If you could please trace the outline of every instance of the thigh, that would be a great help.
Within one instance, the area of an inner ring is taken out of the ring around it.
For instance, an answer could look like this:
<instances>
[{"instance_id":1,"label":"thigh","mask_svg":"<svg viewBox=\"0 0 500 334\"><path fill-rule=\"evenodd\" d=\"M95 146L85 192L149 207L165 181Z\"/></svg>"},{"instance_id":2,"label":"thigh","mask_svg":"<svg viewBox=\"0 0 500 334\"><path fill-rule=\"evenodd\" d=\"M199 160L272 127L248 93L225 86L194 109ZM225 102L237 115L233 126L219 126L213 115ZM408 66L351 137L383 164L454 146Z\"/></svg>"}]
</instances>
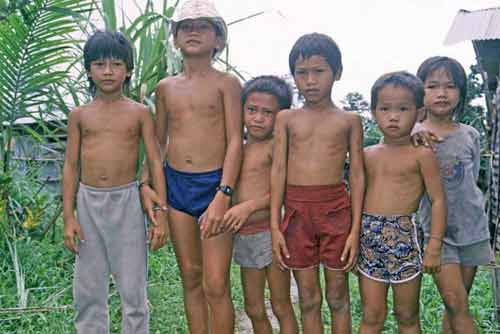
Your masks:
<instances>
[{"instance_id":1,"label":"thigh","mask_svg":"<svg viewBox=\"0 0 500 334\"><path fill-rule=\"evenodd\" d=\"M403 312L406 314L418 314L419 310L419 300L421 283L421 279L422 275L420 275L409 281L402 283L392 284L394 308L398 314L398 312Z\"/></svg>"},{"instance_id":2,"label":"thigh","mask_svg":"<svg viewBox=\"0 0 500 334\"><path fill-rule=\"evenodd\" d=\"M309 300L318 294L322 295L321 294L321 289L319 271L319 267L308 268L310 269L298 270L294 270L293 272L295 279L297 283L299 295L301 301Z\"/></svg>"},{"instance_id":3,"label":"thigh","mask_svg":"<svg viewBox=\"0 0 500 334\"><path fill-rule=\"evenodd\" d=\"M170 230L170 235L180 270L182 275L192 271L199 271L201 274L202 265L201 241L199 227L194 217L191 216L170 207L168 213L168 219Z\"/></svg>"},{"instance_id":4,"label":"thigh","mask_svg":"<svg viewBox=\"0 0 500 334\"><path fill-rule=\"evenodd\" d=\"M467 300L467 292L465 288L464 281L462 276L460 264L443 264L439 273L434 274L434 279L438 289L445 303L449 304Z\"/></svg>"},{"instance_id":5,"label":"thigh","mask_svg":"<svg viewBox=\"0 0 500 334\"><path fill-rule=\"evenodd\" d=\"M291 275L289 270L282 270L278 265L273 262L266 269L266 273L269 286L271 294L271 299L276 301L285 300L290 300L290 285Z\"/></svg>"},{"instance_id":6,"label":"thigh","mask_svg":"<svg viewBox=\"0 0 500 334\"><path fill-rule=\"evenodd\" d=\"M243 288L245 303L247 305L264 305L264 295L266 275L266 269L257 269L245 268L241 267L240 271L241 275L241 279Z\"/></svg>"},{"instance_id":7,"label":"thigh","mask_svg":"<svg viewBox=\"0 0 500 334\"><path fill-rule=\"evenodd\" d=\"M388 283L377 281L360 274L359 277L359 285L360 293L363 309L368 309L381 311L385 312L387 296L389 285Z\"/></svg>"},{"instance_id":8,"label":"thigh","mask_svg":"<svg viewBox=\"0 0 500 334\"><path fill-rule=\"evenodd\" d=\"M469 293L472 287L475 277L477 271L477 267L475 266L461 266L460 270L462 275L464 285L467 292L468 293Z\"/></svg>"},{"instance_id":9,"label":"thigh","mask_svg":"<svg viewBox=\"0 0 500 334\"><path fill-rule=\"evenodd\" d=\"M202 240L203 273L205 282L221 283L225 284L229 284L229 269L232 255L233 235L232 233L224 233L213 237Z\"/></svg>"},{"instance_id":10,"label":"thigh","mask_svg":"<svg viewBox=\"0 0 500 334\"><path fill-rule=\"evenodd\" d=\"M332 297L341 298L347 294L349 294L348 279L348 273L341 270L330 270L325 267L324 273L326 284L326 291L327 295Z\"/></svg>"}]
</instances>

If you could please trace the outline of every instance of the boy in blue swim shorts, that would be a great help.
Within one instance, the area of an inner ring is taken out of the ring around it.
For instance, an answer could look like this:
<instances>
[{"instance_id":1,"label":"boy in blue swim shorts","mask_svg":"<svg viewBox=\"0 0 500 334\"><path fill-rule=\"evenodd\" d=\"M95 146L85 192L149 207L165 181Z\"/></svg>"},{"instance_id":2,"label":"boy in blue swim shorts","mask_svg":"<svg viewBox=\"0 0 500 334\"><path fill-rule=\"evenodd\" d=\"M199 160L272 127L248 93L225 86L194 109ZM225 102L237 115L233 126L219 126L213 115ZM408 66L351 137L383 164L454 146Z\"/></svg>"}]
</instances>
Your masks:
<instances>
[{"instance_id":1,"label":"boy in blue swim shorts","mask_svg":"<svg viewBox=\"0 0 500 334\"><path fill-rule=\"evenodd\" d=\"M420 80L408 72L396 72L383 75L375 82L371 92L371 109L380 129L384 135L384 143L367 147L364 151L367 185L364 201L360 240L360 252L358 260L359 281L363 310L359 333L381 333L387 313L386 303L388 288L392 287L394 299L394 311L398 324L398 333L420 333L419 310L419 295L422 272L433 273L439 271L442 240L446 224L446 205L444 192L440 176L438 163L431 149L421 146L415 147L411 141L411 132L417 119L419 109L423 106L424 87ZM424 191L432 200L432 220L428 245L422 254L419 229L415 223L415 214Z\"/></svg>"},{"instance_id":2,"label":"boy in blue swim shorts","mask_svg":"<svg viewBox=\"0 0 500 334\"><path fill-rule=\"evenodd\" d=\"M212 62L225 46L227 35L226 24L211 2L200 0L189 0L181 7L171 29L175 45L183 55L183 70L178 75L161 80L156 89L156 133L164 155L167 190L168 220L171 236L183 283L185 310L190 334L208 333L227 334L234 333L234 312L230 294L229 271L232 254L233 234L229 232L222 218L230 206L232 192L240 169L242 153L242 115L240 98L241 86L237 78L214 68ZM141 195L145 209L150 213L154 199L153 192L147 184L148 175L146 167L142 179Z\"/></svg>"}]
</instances>

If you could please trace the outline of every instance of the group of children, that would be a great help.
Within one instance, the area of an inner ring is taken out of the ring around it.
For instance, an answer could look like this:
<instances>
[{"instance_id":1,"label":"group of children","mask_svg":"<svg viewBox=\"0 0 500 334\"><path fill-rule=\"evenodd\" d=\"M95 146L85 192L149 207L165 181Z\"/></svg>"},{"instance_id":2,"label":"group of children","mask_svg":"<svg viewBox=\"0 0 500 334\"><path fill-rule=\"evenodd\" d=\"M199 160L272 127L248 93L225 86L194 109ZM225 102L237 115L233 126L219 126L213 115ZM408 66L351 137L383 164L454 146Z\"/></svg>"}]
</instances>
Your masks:
<instances>
[{"instance_id":1,"label":"group of children","mask_svg":"<svg viewBox=\"0 0 500 334\"><path fill-rule=\"evenodd\" d=\"M478 333L468 309L468 295L478 266L490 262L491 251L482 194L476 184L479 172L479 133L471 127L454 121L463 110L466 93L466 76L461 64L448 57L427 58L415 75L403 71L384 74L372 85L370 110L384 136L380 144L364 148L361 116L338 109L331 99L332 86L342 75L341 53L335 42L326 35L315 33L301 36L290 51L289 66L298 89L306 101L302 108L290 109L293 97L287 83L275 76L258 76L241 86L237 79L212 67L212 61L224 47L227 39L227 26L210 1L190 0L181 7L172 27L174 43L183 55L183 72L160 81L155 91L155 119L146 107L123 96L123 87L129 82L133 66L132 45L119 33L97 32L85 43L84 60L94 101L71 112L68 121L68 139L63 176L64 226L65 245L77 254L74 281L75 323L78 334L108 333L107 295L109 274L115 278L122 303L122 334L148 333L147 276L147 243L155 251L171 238L182 279L185 309L190 333L234 334L234 314L229 281L230 259L240 265L246 312L256 333L273 333L265 308L265 285L269 285L272 308L283 334L300 332L290 297L290 269L298 285L302 331L308 334L323 333L319 264L324 265L325 296L331 315L332 333L351 333L348 272L354 270L358 273L363 312L359 333L381 333L384 325L388 287L392 287L399 333L420 333L419 296L422 271L432 274L445 305L443 333ZM429 132L441 137L435 152L424 145L414 146L412 138ZM144 144L147 160L137 183L137 161L141 140ZM348 183L344 178L345 160L349 161ZM152 224L146 229L143 210Z\"/></svg>"}]
</instances>

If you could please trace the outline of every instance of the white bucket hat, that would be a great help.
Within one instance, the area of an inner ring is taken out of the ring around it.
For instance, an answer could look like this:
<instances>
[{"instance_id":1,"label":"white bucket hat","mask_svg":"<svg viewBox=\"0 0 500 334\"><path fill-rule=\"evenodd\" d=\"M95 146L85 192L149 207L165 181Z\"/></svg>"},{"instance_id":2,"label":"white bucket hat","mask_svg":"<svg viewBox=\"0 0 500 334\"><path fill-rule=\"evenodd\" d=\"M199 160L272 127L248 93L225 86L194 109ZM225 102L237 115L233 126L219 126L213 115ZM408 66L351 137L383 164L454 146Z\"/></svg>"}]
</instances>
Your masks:
<instances>
[{"instance_id":1,"label":"white bucket hat","mask_svg":"<svg viewBox=\"0 0 500 334\"><path fill-rule=\"evenodd\" d=\"M206 19L215 25L223 44L222 48L217 50L214 59L222 52L226 45L227 41L227 26L224 20L220 15L211 1L203 0L188 0L182 6L180 10L176 11L172 20L172 32L175 37L178 24L182 21L190 19Z\"/></svg>"}]
</instances>

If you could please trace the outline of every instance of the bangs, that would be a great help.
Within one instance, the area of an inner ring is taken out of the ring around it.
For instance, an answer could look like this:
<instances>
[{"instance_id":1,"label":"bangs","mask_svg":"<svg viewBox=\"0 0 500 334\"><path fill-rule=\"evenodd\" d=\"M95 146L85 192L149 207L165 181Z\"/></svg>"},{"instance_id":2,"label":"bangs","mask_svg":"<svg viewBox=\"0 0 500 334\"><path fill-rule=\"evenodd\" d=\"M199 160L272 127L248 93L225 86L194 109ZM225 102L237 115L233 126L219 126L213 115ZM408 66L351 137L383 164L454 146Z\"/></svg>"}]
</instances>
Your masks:
<instances>
[{"instance_id":1,"label":"bangs","mask_svg":"<svg viewBox=\"0 0 500 334\"><path fill-rule=\"evenodd\" d=\"M134 67L133 60L133 51L129 43L124 36L118 33L113 33L99 32L90 38L86 44L84 49L85 67L87 71L89 71L91 62L96 60L107 59L117 59L125 62L128 71L132 71Z\"/></svg>"}]
</instances>

